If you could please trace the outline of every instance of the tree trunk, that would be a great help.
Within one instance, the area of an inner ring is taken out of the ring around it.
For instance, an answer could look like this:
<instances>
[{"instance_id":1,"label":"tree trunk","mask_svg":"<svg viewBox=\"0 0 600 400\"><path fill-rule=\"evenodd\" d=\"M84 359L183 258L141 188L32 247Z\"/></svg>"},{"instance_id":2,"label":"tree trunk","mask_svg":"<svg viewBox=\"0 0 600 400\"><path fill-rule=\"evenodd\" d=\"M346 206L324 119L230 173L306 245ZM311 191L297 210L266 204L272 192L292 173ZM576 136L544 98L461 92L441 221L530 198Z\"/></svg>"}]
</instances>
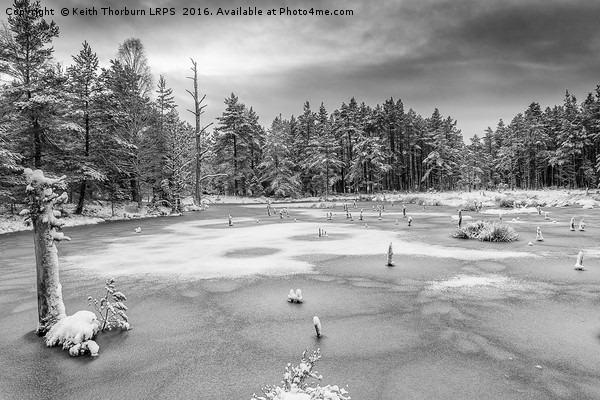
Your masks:
<instances>
[{"instance_id":1,"label":"tree trunk","mask_svg":"<svg viewBox=\"0 0 600 400\"><path fill-rule=\"evenodd\" d=\"M84 205L85 193L86 192L87 180L84 179L81 183L79 194L78 203L76 209L75 214L82 214Z\"/></svg>"},{"instance_id":2,"label":"tree trunk","mask_svg":"<svg viewBox=\"0 0 600 400\"><path fill-rule=\"evenodd\" d=\"M65 308L62 298L62 289L59 280L59 271L58 256L55 241L66 240L71 240L56 230L63 225L54 214L54 205L67 200L66 192L59 196L53 192L52 186L66 178L52 179L46 178L41 170L33 171L27 168L25 172L28 181L27 192L29 198L27 214L33 224L34 234L34 247L36 260L37 282L38 317L37 334L43 335L59 320L65 317Z\"/></svg>"},{"instance_id":3,"label":"tree trunk","mask_svg":"<svg viewBox=\"0 0 600 400\"><path fill-rule=\"evenodd\" d=\"M38 313L39 322L35 332L39 335L43 335L59 320L66 316L64 303L62 297L62 289L59 279L59 269L57 249L52 234L52 229L48 223L44 223L42 215L33 222L34 228L34 244L36 260ZM51 204L44 207L44 215L53 213Z\"/></svg>"}]
</instances>

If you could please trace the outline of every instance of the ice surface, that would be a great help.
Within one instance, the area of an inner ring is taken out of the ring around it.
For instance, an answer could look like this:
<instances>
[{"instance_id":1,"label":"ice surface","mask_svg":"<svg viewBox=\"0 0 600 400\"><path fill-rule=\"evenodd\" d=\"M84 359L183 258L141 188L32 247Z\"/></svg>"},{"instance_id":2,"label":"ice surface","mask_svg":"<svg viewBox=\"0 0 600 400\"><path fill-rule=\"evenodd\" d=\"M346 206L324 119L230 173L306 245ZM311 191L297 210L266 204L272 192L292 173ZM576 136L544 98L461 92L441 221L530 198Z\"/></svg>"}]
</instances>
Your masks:
<instances>
[{"instance_id":1,"label":"ice surface","mask_svg":"<svg viewBox=\"0 0 600 400\"><path fill-rule=\"evenodd\" d=\"M447 280L432 282L430 288L433 290L440 290L456 288L467 288L477 286L500 286L505 285L510 281L507 277L498 275L482 276L464 275L460 275Z\"/></svg>"},{"instance_id":2,"label":"ice surface","mask_svg":"<svg viewBox=\"0 0 600 400\"><path fill-rule=\"evenodd\" d=\"M398 239L403 234L381 230L374 228L365 230L358 226L332 223L327 224L328 236L333 239L338 235L343 236L344 240L321 240L307 241L293 239L299 236L316 236L319 227L318 223L306 223L258 225L254 223L225 229L212 229L206 227L216 223L226 226L227 220L179 222L156 234L148 233L141 237L122 238L97 251L92 255L88 254L65 256L61 262L64 268L86 268L110 275L145 274L169 274L189 276L198 278L233 277L256 274L283 275L298 273L311 273L313 266L299 257L311 254L352 255L386 255L389 243L393 242L395 255L401 254L469 260L476 260L536 257L530 253L510 251L476 250L409 242ZM277 250L247 258L231 257L232 251L266 247Z\"/></svg>"}]
</instances>

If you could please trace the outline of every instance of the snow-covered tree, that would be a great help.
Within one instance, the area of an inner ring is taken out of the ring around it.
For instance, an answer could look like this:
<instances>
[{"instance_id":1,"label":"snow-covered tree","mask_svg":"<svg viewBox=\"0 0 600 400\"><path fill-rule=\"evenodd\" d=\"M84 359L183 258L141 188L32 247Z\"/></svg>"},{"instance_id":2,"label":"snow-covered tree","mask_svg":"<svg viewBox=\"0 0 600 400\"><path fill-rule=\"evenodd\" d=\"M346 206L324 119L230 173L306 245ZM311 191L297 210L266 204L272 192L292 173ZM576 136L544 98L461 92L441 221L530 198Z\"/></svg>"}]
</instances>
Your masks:
<instances>
[{"instance_id":1,"label":"snow-covered tree","mask_svg":"<svg viewBox=\"0 0 600 400\"><path fill-rule=\"evenodd\" d=\"M278 197L295 196L300 193L300 182L297 174L293 173L293 164L291 160L291 152L286 142L286 123L280 116L275 118L270 128L267 132L263 149L263 160L260 166L261 172L261 178L267 185L267 194Z\"/></svg>"},{"instance_id":2,"label":"snow-covered tree","mask_svg":"<svg viewBox=\"0 0 600 400\"><path fill-rule=\"evenodd\" d=\"M55 243L64 240L71 240L60 231L64 223L58 219L60 211L54 209L54 205L67 201L67 194L58 195L55 191L66 177L55 179L45 177L43 171L26 168L24 172L28 183L26 190L28 197L28 208L21 212L33 226L34 236L34 246L36 259L37 281L38 315L39 320L36 333L43 335L59 320L65 317L65 308L62 298L62 290L59 278L59 266L57 250Z\"/></svg>"},{"instance_id":3,"label":"snow-covered tree","mask_svg":"<svg viewBox=\"0 0 600 400\"><path fill-rule=\"evenodd\" d=\"M339 171L343 165L342 161L339 157L339 146L335 138L333 131L333 121L329 118L323 103L321 103L315 126L315 133L310 140L310 146L306 154L308 170L312 171L313 177L312 186L320 192L324 192L326 198L328 197L331 188L339 179Z\"/></svg>"},{"instance_id":4,"label":"snow-covered tree","mask_svg":"<svg viewBox=\"0 0 600 400\"><path fill-rule=\"evenodd\" d=\"M232 92L230 97L225 99L226 109L218 119L219 125L215 130L214 151L220 164L220 172L227 175L227 185L226 190L230 193L238 195L248 195L256 194L257 182L258 156L263 138L263 131L258 122L258 117L252 108L248 109Z\"/></svg>"},{"instance_id":5,"label":"snow-covered tree","mask_svg":"<svg viewBox=\"0 0 600 400\"><path fill-rule=\"evenodd\" d=\"M98 117L97 103L95 101L95 97L102 89L98 79L98 58L89 45L85 40L83 47L77 55L72 57L74 62L67 70L68 77L67 88L71 95L69 112L72 123L72 129L76 131L77 143L74 147L73 156L77 162L77 174L80 178L79 196L76 209L77 214L82 214L89 181L105 180L106 176L102 171L97 158L92 149L92 131L96 132L94 117Z\"/></svg>"},{"instance_id":6,"label":"snow-covered tree","mask_svg":"<svg viewBox=\"0 0 600 400\"><path fill-rule=\"evenodd\" d=\"M38 169L42 164L42 146L49 141L45 140L46 128L43 120L47 104L53 100L46 92L48 79L52 77L47 75L55 68L51 65L53 48L49 46L53 38L58 37L59 28L53 21L49 23L37 12L41 7L40 1L20 0L14 0L12 8L15 12L7 18L8 24L3 27L0 37L0 72L6 74L15 80L9 88L5 88L4 95L8 97L14 106L15 117L21 121L23 127L14 136L15 140L28 140L22 144L27 150L26 157L31 160L33 165Z\"/></svg>"}]
</instances>

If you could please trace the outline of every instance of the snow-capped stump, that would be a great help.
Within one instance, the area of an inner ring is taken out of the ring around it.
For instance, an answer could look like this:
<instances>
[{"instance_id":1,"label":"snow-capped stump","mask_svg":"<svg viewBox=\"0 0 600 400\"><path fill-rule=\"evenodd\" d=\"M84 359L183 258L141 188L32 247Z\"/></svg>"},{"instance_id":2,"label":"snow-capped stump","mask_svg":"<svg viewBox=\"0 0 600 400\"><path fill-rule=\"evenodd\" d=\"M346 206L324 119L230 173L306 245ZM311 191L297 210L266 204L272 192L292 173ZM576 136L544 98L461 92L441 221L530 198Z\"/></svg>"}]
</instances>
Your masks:
<instances>
[{"instance_id":1,"label":"snow-capped stump","mask_svg":"<svg viewBox=\"0 0 600 400\"><path fill-rule=\"evenodd\" d=\"M362 208L360 209L359 220L362 221L363 219L363 210Z\"/></svg>"},{"instance_id":2,"label":"snow-capped stump","mask_svg":"<svg viewBox=\"0 0 600 400\"><path fill-rule=\"evenodd\" d=\"M257 218L256 221L257 225L259 222L259 220Z\"/></svg>"},{"instance_id":3,"label":"snow-capped stump","mask_svg":"<svg viewBox=\"0 0 600 400\"><path fill-rule=\"evenodd\" d=\"M541 229L538 225L536 233L536 241L542 241L544 240L542 234Z\"/></svg>"},{"instance_id":4,"label":"snow-capped stump","mask_svg":"<svg viewBox=\"0 0 600 400\"><path fill-rule=\"evenodd\" d=\"M393 254L392 243L390 242L387 255L387 265L388 267L392 267L395 265L393 261Z\"/></svg>"},{"instance_id":5,"label":"snow-capped stump","mask_svg":"<svg viewBox=\"0 0 600 400\"><path fill-rule=\"evenodd\" d=\"M530 242L528 242L528 246L533 246L533 244L530 240Z\"/></svg>"},{"instance_id":6,"label":"snow-capped stump","mask_svg":"<svg viewBox=\"0 0 600 400\"><path fill-rule=\"evenodd\" d=\"M233 226L232 216L230 214L228 217L228 226Z\"/></svg>"},{"instance_id":7,"label":"snow-capped stump","mask_svg":"<svg viewBox=\"0 0 600 400\"><path fill-rule=\"evenodd\" d=\"M45 335L45 343L49 348L58 345L62 345L63 350L68 349L71 356L76 356L86 354L93 356L98 356L99 347L93 339L100 329L100 322L93 312L84 310L63 318L55 324L52 327Z\"/></svg>"},{"instance_id":8,"label":"snow-capped stump","mask_svg":"<svg viewBox=\"0 0 600 400\"><path fill-rule=\"evenodd\" d=\"M570 221L570 229L571 231L575 231L574 222L574 217L572 217Z\"/></svg>"},{"instance_id":9,"label":"snow-capped stump","mask_svg":"<svg viewBox=\"0 0 600 400\"><path fill-rule=\"evenodd\" d=\"M64 240L71 240L60 231L65 222L58 219L53 206L67 201L67 192L58 195L55 190L63 187L66 176L55 179L45 177L42 170L32 170L27 168L23 171L27 181L26 192L28 198L27 209L21 212L27 224L33 225L35 254L36 254L37 288L38 312L38 324L35 333L42 335L49 331L53 325L66 316L62 295L62 289L59 279L58 251L55 243Z\"/></svg>"},{"instance_id":10,"label":"snow-capped stump","mask_svg":"<svg viewBox=\"0 0 600 400\"><path fill-rule=\"evenodd\" d=\"M579 224L579 231L584 231L585 229L585 224L583 219L582 219Z\"/></svg>"},{"instance_id":11,"label":"snow-capped stump","mask_svg":"<svg viewBox=\"0 0 600 400\"><path fill-rule=\"evenodd\" d=\"M583 263L583 251L580 251L578 255L576 263L574 267L575 270L583 271L584 270Z\"/></svg>"},{"instance_id":12,"label":"snow-capped stump","mask_svg":"<svg viewBox=\"0 0 600 400\"><path fill-rule=\"evenodd\" d=\"M412 222L413 218L412 220L412 217L409 216L408 219L408 226L411 226Z\"/></svg>"},{"instance_id":13,"label":"snow-capped stump","mask_svg":"<svg viewBox=\"0 0 600 400\"><path fill-rule=\"evenodd\" d=\"M291 288L287 298L288 302L297 303L303 303L303 299L301 290L299 288L294 292L293 288L292 290Z\"/></svg>"},{"instance_id":14,"label":"snow-capped stump","mask_svg":"<svg viewBox=\"0 0 600 400\"><path fill-rule=\"evenodd\" d=\"M317 338L321 338L322 336L322 329L320 320L318 316L314 316L313 319L313 325L314 325L317 337Z\"/></svg>"},{"instance_id":15,"label":"snow-capped stump","mask_svg":"<svg viewBox=\"0 0 600 400\"><path fill-rule=\"evenodd\" d=\"M142 229L141 227L137 227L134 229L135 233L141 233Z\"/></svg>"}]
</instances>

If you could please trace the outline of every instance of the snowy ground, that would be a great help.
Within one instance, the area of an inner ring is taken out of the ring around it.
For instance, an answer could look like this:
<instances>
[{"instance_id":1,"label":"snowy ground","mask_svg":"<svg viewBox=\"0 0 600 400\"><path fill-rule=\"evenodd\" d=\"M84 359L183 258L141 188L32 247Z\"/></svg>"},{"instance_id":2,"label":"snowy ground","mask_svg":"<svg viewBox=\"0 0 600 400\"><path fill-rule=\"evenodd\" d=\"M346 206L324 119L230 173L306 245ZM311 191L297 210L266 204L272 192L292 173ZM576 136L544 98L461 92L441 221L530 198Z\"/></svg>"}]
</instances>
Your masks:
<instances>
[{"instance_id":1,"label":"snowy ground","mask_svg":"<svg viewBox=\"0 0 600 400\"><path fill-rule=\"evenodd\" d=\"M109 221L139 219L159 216L159 214L170 215L170 208L162 207L151 212L146 205L139 210L136 203L123 203L115 205L114 210L109 202L96 202L85 206L83 214L79 215L75 214L75 204L67 204L62 207L64 226L67 227L96 224ZM0 234L33 229L25 225L22 217L18 215L20 209L16 210L14 215L7 210L0 207L0 211L4 211L0 216Z\"/></svg>"}]
</instances>

